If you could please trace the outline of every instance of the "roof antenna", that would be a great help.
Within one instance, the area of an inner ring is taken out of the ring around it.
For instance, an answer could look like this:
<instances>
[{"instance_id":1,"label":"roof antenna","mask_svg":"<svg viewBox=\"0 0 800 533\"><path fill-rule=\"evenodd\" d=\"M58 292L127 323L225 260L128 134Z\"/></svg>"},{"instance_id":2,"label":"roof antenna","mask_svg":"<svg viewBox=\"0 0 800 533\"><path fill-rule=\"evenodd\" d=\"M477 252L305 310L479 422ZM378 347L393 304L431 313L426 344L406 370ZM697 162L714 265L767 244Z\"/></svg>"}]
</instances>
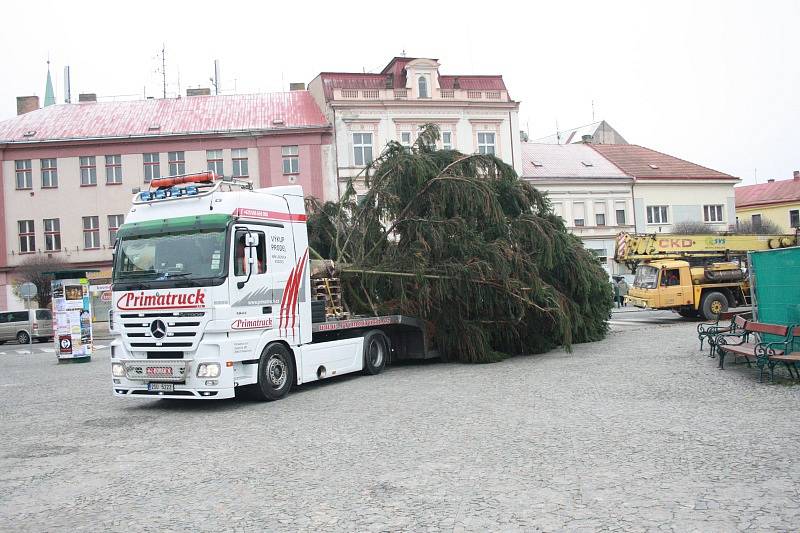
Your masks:
<instances>
[{"instance_id":1,"label":"roof antenna","mask_svg":"<svg viewBox=\"0 0 800 533\"><path fill-rule=\"evenodd\" d=\"M595 120L595 112L594 101L592 98L591 103L592 117L592 121L594 124Z\"/></svg>"},{"instance_id":2,"label":"roof antenna","mask_svg":"<svg viewBox=\"0 0 800 533\"><path fill-rule=\"evenodd\" d=\"M166 78L165 55L165 43L162 43L161 59L162 59L162 71L163 93L163 98L167 99L166 98L167 94L166 93Z\"/></svg>"},{"instance_id":3,"label":"roof antenna","mask_svg":"<svg viewBox=\"0 0 800 533\"><path fill-rule=\"evenodd\" d=\"M560 140L561 140L560 135L558 123L557 119L556 122L556 130L557 144L561 145Z\"/></svg>"},{"instance_id":4,"label":"roof antenna","mask_svg":"<svg viewBox=\"0 0 800 533\"><path fill-rule=\"evenodd\" d=\"M401 53L402 58L403 57L406 57L406 52L404 48Z\"/></svg>"}]
</instances>

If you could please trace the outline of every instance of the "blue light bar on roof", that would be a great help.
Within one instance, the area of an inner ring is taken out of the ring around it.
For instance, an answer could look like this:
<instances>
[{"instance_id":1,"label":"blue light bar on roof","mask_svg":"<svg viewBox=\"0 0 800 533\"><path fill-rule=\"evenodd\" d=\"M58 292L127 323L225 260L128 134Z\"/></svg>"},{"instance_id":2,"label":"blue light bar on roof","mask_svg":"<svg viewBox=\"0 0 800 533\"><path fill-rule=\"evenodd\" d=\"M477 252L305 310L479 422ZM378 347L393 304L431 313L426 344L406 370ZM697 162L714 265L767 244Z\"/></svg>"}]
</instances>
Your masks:
<instances>
[{"instance_id":1,"label":"blue light bar on roof","mask_svg":"<svg viewBox=\"0 0 800 533\"><path fill-rule=\"evenodd\" d=\"M142 191L138 196L141 201L145 201L162 200L168 198L180 198L188 196L193 196L199 194L199 190L197 186L190 185L182 188L175 186L168 189L158 189L154 191Z\"/></svg>"}]
</instances>

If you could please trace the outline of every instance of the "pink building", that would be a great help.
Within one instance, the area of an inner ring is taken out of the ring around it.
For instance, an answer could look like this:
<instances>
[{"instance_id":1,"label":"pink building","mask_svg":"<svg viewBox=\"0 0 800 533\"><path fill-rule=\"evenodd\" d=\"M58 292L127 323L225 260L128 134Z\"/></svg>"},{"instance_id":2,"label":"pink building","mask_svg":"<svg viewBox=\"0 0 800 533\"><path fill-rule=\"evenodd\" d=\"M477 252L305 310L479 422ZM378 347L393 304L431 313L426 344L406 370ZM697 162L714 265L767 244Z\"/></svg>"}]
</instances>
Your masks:
<instances>
[{"instance_id":1,"label":"pink building","mask_svg":"<svg viewBox=\"0 0 800 533\"><path fill-rule=\"evenodd\" d=\"M333 167L332 128L309 92L302 91L283 93L215 96L203 95L180 98L97 103L91 96L76 104L54 105L39 109L38 97L18 97L18 116L0 123L0 177L4 186L0 195L0 309L15 309L23 306L11 293L15 267L37 255L59 260L77 268L100 268L100 277L108 277L116 230L123 222L133 195L155 177L208 170L252 180L256 187L291 184L302 184L307 194L323 198L323 168Z\"/></svg>"}]
</instances>

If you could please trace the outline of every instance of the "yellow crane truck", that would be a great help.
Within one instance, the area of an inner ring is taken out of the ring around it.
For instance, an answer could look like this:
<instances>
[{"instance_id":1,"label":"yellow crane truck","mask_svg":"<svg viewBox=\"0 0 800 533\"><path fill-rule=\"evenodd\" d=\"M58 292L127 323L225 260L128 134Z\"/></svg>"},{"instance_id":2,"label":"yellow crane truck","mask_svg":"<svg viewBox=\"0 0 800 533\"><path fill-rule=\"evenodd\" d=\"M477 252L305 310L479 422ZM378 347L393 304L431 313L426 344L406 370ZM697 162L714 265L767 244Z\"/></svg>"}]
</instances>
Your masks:
<instances>
[{"instance_id":1,"label":"yellow crane truck","mask_svg":"<svg viewBox=\"0 0 800 533\"><path fill-rule=\"evenodd\" d=\"M797 235L732 235L718 234L696 235L656 234L640 235L621 233L617 237L615 259L618 263L625 264L636 276L625 298L627 303L643 308L672 310L687 318L701 317L711 321L730 307L750 304L750 290L746 272L747 252L797 246Z\"/></svg>"}]
</instances>

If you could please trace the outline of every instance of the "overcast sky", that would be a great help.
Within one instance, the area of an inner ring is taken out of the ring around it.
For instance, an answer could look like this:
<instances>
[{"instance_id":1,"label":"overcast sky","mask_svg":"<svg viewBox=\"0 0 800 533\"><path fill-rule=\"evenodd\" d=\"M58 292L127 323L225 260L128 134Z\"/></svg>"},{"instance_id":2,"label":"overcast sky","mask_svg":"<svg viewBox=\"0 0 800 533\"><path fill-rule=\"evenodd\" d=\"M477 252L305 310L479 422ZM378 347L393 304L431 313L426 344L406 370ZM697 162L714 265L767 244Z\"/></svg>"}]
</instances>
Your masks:
<instances>
[{"instance_id":1,"label":"overcast sky","mask_svg":"<svg viewBox=\"0 0 800 533\"><path fill-rule=\"evenodd\" d=\"M160 51L166 45L168 96L191 87L208 86L214 59L220 60L222 92L285 91L291 81L309 82L319 71L378 71L395 55L438 58L444 74L502 74L513 99L520 101L520 124L534 138L592 122L592 101L596 120L606 119L629 141L742 177L744 183L789 178L800 165L800 1L627 1L512 2L482 0L476 3L355 1L325 2L161 2L4 2L0 49L4 50L0 88L0 121L15 116L15 96L33 94L44 96L48 53L58 102L63 103L63 66L71 66L73 102L79 92L97 92L99 99L161 97Z\"/></svg>"}]
</instances>

